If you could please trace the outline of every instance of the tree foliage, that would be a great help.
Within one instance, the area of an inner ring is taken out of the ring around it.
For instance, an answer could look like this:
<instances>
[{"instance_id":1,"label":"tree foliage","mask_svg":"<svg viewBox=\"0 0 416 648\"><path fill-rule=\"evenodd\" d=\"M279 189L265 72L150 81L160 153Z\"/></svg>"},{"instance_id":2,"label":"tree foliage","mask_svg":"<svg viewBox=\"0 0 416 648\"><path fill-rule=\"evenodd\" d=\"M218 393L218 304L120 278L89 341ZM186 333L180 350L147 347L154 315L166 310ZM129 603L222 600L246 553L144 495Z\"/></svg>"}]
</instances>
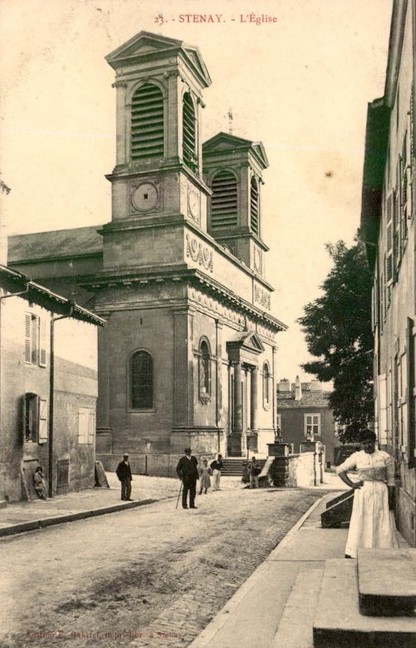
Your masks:
<instances>
[{"instance_id":1,"label":"tree foliage","mask_svg":"<svg viewBox=\"0 0 416 648\"><path fill-rule=\"evenodd\" d=\"M333 411L336 420L345 427L341 437L343 442L359 440L359 431L372 423L374 416L373 391L373 338L371 328L371 299L372 279L363 244L357 240L349 249L343 241L338 241L335 245L327 244L326 247L333 262L333 267L321 286L323 294L314 301L304 306L304 315L298 320L305 334L308 351L318 359L302 365L305 371L316 376L322 381L333 381L333 390L329 399L329 404Z\"/></svg>"}]
</instances>

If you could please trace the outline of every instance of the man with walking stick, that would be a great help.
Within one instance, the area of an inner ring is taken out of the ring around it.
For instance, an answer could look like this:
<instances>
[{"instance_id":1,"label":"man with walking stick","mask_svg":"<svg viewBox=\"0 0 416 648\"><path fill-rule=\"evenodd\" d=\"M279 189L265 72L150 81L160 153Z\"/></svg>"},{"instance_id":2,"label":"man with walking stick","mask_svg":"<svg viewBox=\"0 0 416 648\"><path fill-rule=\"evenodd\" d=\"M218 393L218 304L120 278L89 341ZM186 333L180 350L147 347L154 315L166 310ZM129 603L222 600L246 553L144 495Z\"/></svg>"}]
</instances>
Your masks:
<instances>
[{"instance_id":1,"label":"man with walking stick","mask_svg":"<svg viewBox=\"0 0 416 648\"><path fill-rule=\"evenodd\" d=\"M189 508L196 509L195 503L196 489L196 484L198 477L197 461L196 457L191 454L191 448L185 448L185 454L179 461L176 468L177 473L182 482L182 507L187 510L188 506L188 492L189 494ZM178 502L180 493L179 491Z\"/></svg>"}]
</instances>

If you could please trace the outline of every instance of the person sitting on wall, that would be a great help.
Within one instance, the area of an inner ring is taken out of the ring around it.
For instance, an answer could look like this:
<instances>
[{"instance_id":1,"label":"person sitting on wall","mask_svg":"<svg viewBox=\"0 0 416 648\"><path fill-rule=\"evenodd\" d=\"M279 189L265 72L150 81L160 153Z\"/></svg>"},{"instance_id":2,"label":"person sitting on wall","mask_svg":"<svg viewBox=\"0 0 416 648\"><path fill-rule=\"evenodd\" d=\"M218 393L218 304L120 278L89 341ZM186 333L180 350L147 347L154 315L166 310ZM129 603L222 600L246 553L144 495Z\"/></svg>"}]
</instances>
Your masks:
<instances>
[{"instance_id":1,"label":"person sitting on wall","mask_svg":"<svg viewBox=\"0 0 416 648\"><path fill-rule=\"evenodd\" d=\"M42 467L38 466L34 472L33 477L34 489L39 498L46 500L47 498L47 494L43 471Z\"/></svg>"},{"instance_id":2,"label":"person sitting on wall","mask_svg":"<svg viewBox=\"0 0 416 648\"><path fill-rule=\"evenodd\" d=\"M255 456L253 456L249 465L250 479L250 488L258 488L259 486L259 476L261 472L261 468Z\"/></svg>"}]
</instances>

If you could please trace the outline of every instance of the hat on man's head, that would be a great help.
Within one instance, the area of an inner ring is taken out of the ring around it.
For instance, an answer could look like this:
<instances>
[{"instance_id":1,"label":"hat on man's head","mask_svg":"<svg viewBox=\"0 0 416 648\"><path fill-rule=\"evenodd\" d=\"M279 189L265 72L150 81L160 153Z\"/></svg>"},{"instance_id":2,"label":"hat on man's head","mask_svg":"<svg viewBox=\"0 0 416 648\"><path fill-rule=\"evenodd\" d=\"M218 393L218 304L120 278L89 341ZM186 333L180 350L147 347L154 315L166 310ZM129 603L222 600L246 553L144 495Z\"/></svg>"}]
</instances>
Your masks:
<instances>
[{"instance_id":1,"label":"hat on man's head","mask_svg":"<svg viewBox=\"0 0 416 648\"><path fill-rule=\"evenodd\" d=\"M191 453L192 451L190 447L186 448L185 449L184 451L187 455L187 453Z\"/></svg>"}]
</instances>

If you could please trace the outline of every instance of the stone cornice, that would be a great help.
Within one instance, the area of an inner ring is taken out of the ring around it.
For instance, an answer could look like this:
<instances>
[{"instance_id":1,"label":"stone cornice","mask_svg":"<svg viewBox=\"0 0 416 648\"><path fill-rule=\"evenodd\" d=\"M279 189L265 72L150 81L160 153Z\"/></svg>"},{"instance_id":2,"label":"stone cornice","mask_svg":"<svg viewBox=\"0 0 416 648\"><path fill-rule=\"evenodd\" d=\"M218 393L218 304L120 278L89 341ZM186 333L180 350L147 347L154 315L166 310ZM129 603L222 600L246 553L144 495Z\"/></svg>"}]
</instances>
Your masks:
<instances>
[{"instance_id":1,"label":"stone cornice","mask_svg":"<svg viewBox=\"0 0 416 648\"><path fill-rule=\"evenodd\" d=\"M154 267L148 269L132 269L123 273L116 274L112 271L103 271L91 277L85 277L78 284L89 290L94 291L110 287L127 286L147 286L151 284L159 284L165 282L173 282L188 283L213 296L220 301L238 310L242 313L247 313L255 321L263 322L276 332L286 330L287 326L276 318L243 299L228 289L198 270L190 269L185 266L171 266L155 272ZM136 276L138 271L140 270L140 276Z\"/></svg>"}]
</instances>

